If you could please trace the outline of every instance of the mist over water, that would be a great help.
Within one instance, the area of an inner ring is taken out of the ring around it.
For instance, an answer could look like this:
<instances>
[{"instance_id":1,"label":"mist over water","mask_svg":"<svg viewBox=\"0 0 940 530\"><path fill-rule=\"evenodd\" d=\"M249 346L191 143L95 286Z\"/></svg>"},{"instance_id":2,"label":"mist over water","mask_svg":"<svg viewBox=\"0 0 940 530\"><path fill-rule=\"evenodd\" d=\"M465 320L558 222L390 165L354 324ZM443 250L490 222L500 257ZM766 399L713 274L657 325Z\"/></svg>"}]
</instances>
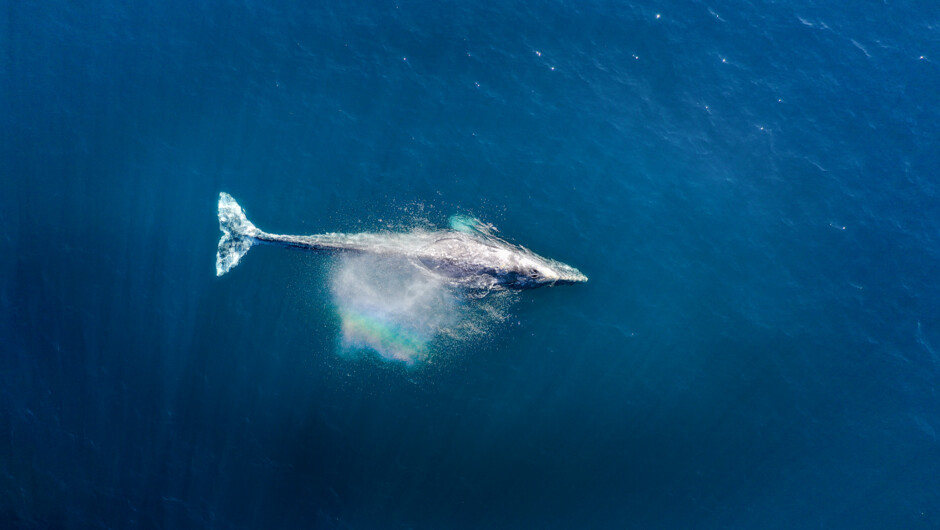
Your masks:
<instances>
[{"instance_id":1,"label":"mist over water","mask_svg":"<svg viewBox=\"0 0 940 530\"><path fill-rule=\"evenodd\" d=\"M352 355L366 351L374 352L383 360L403 363L409 366L418 366L431 358L459 352L466 346L487 336L506 320L515 294L507 292L495 292L482 297L469 296L463 290L453 288L406 259L349 254L339 256L330 270L328 279L334 308L340 320L340 345L342 355Z\"/></svg>"}]
</instances>

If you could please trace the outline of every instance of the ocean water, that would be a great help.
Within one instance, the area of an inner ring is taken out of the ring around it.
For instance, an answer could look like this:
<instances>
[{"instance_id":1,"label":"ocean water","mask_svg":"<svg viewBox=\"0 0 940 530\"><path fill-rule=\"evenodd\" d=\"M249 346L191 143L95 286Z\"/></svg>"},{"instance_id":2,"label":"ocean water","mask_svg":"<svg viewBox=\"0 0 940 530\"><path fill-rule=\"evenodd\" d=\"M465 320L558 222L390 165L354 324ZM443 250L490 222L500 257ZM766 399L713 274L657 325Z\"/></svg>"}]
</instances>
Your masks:
<instances>
[{"instance_id":1,"label":"ocean water","mask_svg":"<svg viewBox=\"0 0 940 530\"><path fill-rule=\"evenodd\" d=\"M938 528L940 519L940 3L908 1L846 5L830 2L352 2L47 2L6 1L0 17L0 528ZM289 235L444 227L452 214L472 215L497 227L502 237L579 268L591 279L585 284L466 299L394 265L262 246L225 277L215 277L218 193L231 192L260 228Z\"/></svg>"}]
</instances>

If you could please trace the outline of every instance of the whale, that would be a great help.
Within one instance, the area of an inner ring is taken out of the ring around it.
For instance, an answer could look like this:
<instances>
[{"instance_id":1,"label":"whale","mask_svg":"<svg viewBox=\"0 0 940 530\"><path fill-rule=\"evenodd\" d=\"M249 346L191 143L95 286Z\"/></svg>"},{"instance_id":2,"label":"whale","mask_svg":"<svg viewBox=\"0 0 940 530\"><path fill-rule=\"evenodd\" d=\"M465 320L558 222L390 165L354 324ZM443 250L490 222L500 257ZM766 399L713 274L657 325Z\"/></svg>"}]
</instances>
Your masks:
<instances>
[{"instance_id":1,"label":"whale","mask_svg":"<svg viewBox=\"0 0 940 530\"><path fill-rule=\"evenodd\" d=\"M588 277L572 266L541 256L522 246L510 243L495 235L494 227L469 216L453 216L447 229L432 230L420 229L402 232L348 233L326 233L302 236L273 234L262 231L248 220L244 211L230 194L221 192L218 204L218 218L222 235L218 245L216 264L217 277L224 275L238 265L250 248L262 244L326 253L361 253L403 260L445 284L475 293L503 290L525 290L548 286L582 283L588 281Z\"/></svg>"}]
</instances>

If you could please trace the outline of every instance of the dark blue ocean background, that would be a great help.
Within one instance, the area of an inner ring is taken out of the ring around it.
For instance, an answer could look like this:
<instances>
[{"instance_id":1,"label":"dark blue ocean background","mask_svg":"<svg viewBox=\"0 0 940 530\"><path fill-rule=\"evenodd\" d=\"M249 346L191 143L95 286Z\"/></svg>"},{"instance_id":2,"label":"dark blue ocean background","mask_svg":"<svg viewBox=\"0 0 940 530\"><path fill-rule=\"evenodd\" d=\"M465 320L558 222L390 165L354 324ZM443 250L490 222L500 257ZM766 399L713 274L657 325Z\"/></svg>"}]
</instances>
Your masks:
<instances>
[{"instance_id":1,"label":"dark blue ocean background","mask_svg":"<svg viewBox=\"0 0 940 530\"><path fill-rule=\"evenodd\" d=\"M0 528L939 528L940 513L940 2L862 2L468 2L82 2L9 0L0 7ZM267 247L252 250L231 274L215 277L218 193L230 192L263 230L295 234L446 224L448 215L462 212L495 224L505 238L582 269L590 283L524 292L466 341L444 341L411 367L369 352L345 353L329 274L340 258Z\"/></svg>"}]
</instances>

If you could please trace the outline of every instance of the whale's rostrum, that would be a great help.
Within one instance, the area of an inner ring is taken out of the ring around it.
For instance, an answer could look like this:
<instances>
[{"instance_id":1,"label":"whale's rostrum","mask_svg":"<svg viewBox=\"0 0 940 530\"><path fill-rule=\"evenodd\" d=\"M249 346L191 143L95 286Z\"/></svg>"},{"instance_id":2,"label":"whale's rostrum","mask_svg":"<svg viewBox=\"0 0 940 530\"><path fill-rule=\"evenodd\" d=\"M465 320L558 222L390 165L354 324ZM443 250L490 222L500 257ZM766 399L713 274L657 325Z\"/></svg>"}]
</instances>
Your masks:
<instances>
[{"instance_id":1,"label":"whale's rostrum","mask_svg":"<svg viewBox=\"0 0 940 530\"><path fill-rule=\"evenodd\" d=\"M490 227L470 218L460 217L452 219L452 228L437 231L415 230L407 232L345 233L328 233L306 236L280 235L261 231L248 220L242 209L230 195L222 192L217 209L222 234L218 247L216 270L218 276L222 276L236 266L254 244L267 244L326 252L357 252L406 259L420 269L453 286L475 290L526 289L587 281L587 277L575 268L538 255L526 248L509 243L491 233Z\"/></svg>"}]
</instances>

